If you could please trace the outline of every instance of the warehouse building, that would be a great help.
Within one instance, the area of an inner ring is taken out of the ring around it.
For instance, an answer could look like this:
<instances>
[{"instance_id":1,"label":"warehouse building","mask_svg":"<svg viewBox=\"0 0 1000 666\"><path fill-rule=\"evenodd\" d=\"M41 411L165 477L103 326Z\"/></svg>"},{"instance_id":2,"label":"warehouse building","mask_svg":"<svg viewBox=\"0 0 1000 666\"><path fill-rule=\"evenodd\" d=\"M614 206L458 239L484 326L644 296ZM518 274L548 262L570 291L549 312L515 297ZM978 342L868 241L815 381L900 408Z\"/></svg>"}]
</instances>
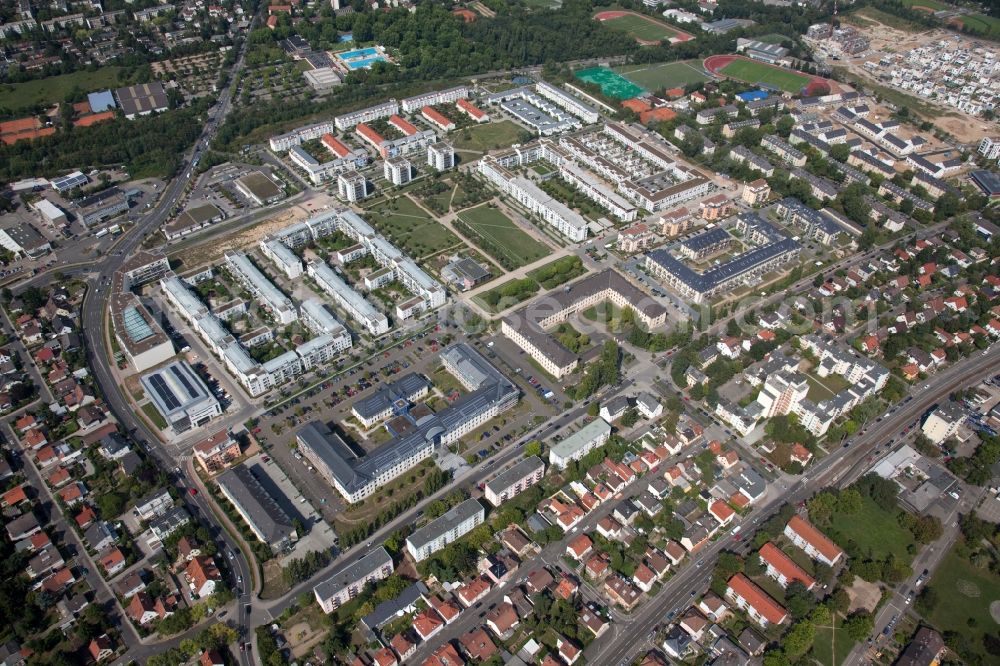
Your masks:
<instances>
[{"instance_id":1,"label":"warehouse building","mask_svg":"<svg viewBox=\"0 0 1000 666\"><path fill-rule=\"evenodd\" d=\"M268 545L276 553L287 549L299 538L292 520L268 489L257 477L254 468L243 464L222 473L217 479L220 491L233 506L258 540Z\"/></svg>"},{"instance_id":2,"label":"warehouse building","mask_svg":"<svg viewBox=\"0 0 1000 666\"><path fill-rule=\"evenodd\" d=\"M51 251L51 243L31 225L26 223L20 223L0 230L0 246L20 257L33 258L39 257Z\"/></svg>"}]
</instances>

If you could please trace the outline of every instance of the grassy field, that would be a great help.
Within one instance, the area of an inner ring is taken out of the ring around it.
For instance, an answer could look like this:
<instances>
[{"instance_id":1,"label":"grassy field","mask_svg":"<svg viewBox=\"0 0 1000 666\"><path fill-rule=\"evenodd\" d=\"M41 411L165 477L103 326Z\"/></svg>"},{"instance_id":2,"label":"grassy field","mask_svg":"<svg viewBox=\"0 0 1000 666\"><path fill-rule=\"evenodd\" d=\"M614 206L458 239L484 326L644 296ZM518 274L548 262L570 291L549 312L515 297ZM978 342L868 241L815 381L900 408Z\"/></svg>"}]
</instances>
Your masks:
<instances>
[{"instance_id":1,"label":"grassy field","mask_svg":"<svg viewBox=\"0 0 1000 666\"><path fill-rule=\"evenodd\" d=\"M774 33L770 33L770 34L758 37L755 38L759 41L771 44L779 44L788 39L788 37L780 34Z\"/></svg>"},{"instance_id":2,"label":"grassy field","mask_svg":"<svg viewBox=\"0 0 1000 666\"><path fill-rule=\"evenodd\" d=\"M986 632L994 633L999 629L990 612L991 603L1000 599L1000 578L986 569L975 568L968 560L957 555L954 548L944 557L929 584L937 592L938 602L928 618L935 628L943 632L954 631L965 636L972 647L983 656L983 663L988 663L990 659L983 650L982 639Z\"/></svg>"},{"instance_id":3,"label":"grassy field","mask_svg":"<svg viewBox=\"0 0 1000 666\"><path fill-rule=\"evenodd\" d=\"M489 247L481 248L489 254L499 253L508 259L513 265L522 266L533 262L549 254L549 249L518 228L513 221L497 209L483 205L462 212L458 217L477 234L489 242Z\"/></svg>"},{"instance_id":4,"label":"grassy field","mask_svg":"<svg viewBox=\"0 0 1000 666\"><path fill-rule=\"evenodd\" d=\"M1000 39L1000 19L982 14L973 14L959 17L959 20L965 28L979 35L993 39Z\"/></svg>"},{"instance_id":5,"label":"grassy field","mask_svg":"<svg viewBox=\"0 0 1000 666\"><path fill-rule=\"evenodd\" d=\"M820 378L813 374L807 374L806 376L809 383L809 391L807 397L815 402L829 399L833 397L838 393L849 386L848 382L838 375L831 375L825 378Z\"/></svg>"},{"instance_id":6,"label":"grassy field","mask_svg":"<svg viewBox=\"0 0 1000 666\"><path fill-rule=\"evenodd\" d=\"M907 32L920 32L926 30L927 28L918 23L872 7L865 7L853 14L848 15L846 18L855 18L859 16L875 21L892 28Z\"/></svg>"},{"instance_id":7,"label":"grassy field","mask_svg":"<svg viewBox=\"0 0 1000 666\"><path fill-rule=\"evenodd\" d=\"M949 8L946 4L937 0L902 0L902 4L907 7L925 7L934 11L938 11Z\"/></svg>"},{"instance_id":8,"label":"grassy field","mask_svg":"<svg viewBox=\"0 0 1000 666\"><path fill-rule=\"evenodd\" d=\"M500 121L471 127L458 132L454 142L456 149L484 152L508 146L518 141L525 130L509 120Z\"/></svg>"},{"instance_id":9,"label":"grassy field","mask_svg":"<svg viewBox=\"0 0 1000 666\"><path fill-rule=\"evenodd\" d=\"M827 531L827 535L846 551L847 541L854 541L858 546L859 552L864 556L870 555L877 559L883 559L892 553L905 562L910 562L913 558L907 551L907 547L914 542L912 534L898 525L895 513L884 511L868 497L863 497L862 508L858 513L849 515L834 513L831 526Z\"/></svg>"},{"instance_id":10,"label":"grassy field","mask_svg":"<svg viewBox=\"0 0 1000 666\"><path fill-rule=\"evenodd\" d=\"M156 427L161 430L165 429L167 425L166 421L152 402L148 402L142 406L142 410L150 422Z\"/></svg>"},{"instance_id":11,"label":"grassy field","mask_svg":"<svg viewBox=\"0 0 1000 666\"><path fill-rule=\"evenodd\" d=\"M118 74L121 68L114 66L106 66L93 71L82 70L68 74L49 77L22 83L0 85L0 107L15 112L41 104L47 105L63 101L76 87L85 93L94 92L119 86Z\"/></svg>"},{"instance_id":12,"label":"grassy field","mask_svg":"<svg viewBox=\"0 0 1000 666\"><path fill-rule=\"evenodd\" d=\"M815 639L813 643L813 652L814 660L823 666L839 666L847 657L855 643L842 628L842 620L838 615L833 626L821 626L816 628Z\"/></svg>"},{"instance_id":13,"label":"grassy field","mask_svg":"<svg viewBox=\"0 0 1000 666\"><path fill-rule=\"evenodd\" d=\"M683 61L666 63L643 65L631 65L615 68L615 71L634 83L650 91L679 87L683 88L686 84L703 82L711 78L704 73L699 61Z\"/></svg>"},{"instance_id":14,"label":"grassy field","mask_svg":"<svg viewBox=\"0 0 1000 666\"><path fill-rule=\"evenodd\" d=\"M460 243L460 239L444 226L433 220L409 198L401 197L392 202L385 202L371 209L369 221L403 246L403 251L411 256L420 257L432 254Z\"/></svg>"},{"instance_id":15,"label":"grassy field","mask_svg":"<svg viewBox=\"0 0 1000 666\"><path fill-rule=\"evenodd\" d=\"M646 41L658 41L667 40L677 35L679 32L662 23L632 14L616 18L603 20L602 23L611 29L624 32L639 40Z\"/></svg>"},{"instance_id":16,"label":"grassy field","mask_svg":"<svg viewBox=\"0 0 1000 666\"><path fill-rule=\"evenodd\" d=\"M723 75L752 84L762 84L778 88L790 93L798 93L811 79L806 75L756 62L752 62L744 60L735 60L720 70Z\"/></svg>"}]
</instances>

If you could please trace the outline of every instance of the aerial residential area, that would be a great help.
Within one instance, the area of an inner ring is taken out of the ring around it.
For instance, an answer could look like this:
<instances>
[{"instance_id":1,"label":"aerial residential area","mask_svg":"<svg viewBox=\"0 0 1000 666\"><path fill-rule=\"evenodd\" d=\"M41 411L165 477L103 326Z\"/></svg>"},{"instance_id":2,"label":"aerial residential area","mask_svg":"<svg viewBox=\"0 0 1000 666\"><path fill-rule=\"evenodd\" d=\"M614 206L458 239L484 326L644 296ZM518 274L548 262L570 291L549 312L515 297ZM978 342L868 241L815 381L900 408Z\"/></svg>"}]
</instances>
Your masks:
<instances>
[{"instance_id":1,"label":"aerial residential area","mask_svg":"<svg viewBox=\"0 0 1000 666\"><path fill-rule=\"evenodd\" d=\"M176 2L2 0L0 17L0 567L0 664L468 666L731 666L986 665L1000 660L1000 19L996 5L932 0L643 0Z\"/></svg>"}]
</instances>

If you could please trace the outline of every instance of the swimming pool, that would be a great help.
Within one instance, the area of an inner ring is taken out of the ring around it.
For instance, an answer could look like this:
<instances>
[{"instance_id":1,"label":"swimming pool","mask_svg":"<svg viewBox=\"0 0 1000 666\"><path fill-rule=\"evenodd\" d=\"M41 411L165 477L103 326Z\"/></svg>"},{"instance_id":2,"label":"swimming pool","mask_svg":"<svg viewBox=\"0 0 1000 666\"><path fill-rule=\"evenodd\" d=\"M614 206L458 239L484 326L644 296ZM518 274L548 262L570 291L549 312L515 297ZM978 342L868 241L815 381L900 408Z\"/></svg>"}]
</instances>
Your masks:
<instances>
[{"instance_id":1,"label":"swimming pool","mask_svg":"<svg viewBox=\"0 0 1000 666\"><path fill-rule=\"evenodd\" d=\"M384 55L378 55L372 57L350 61L345 64L352 70L367 68L376 62L383 62L387 60Z\"/></svg>"},{"instance_id":2,"label":"swimming pool","mask_svg":"<svg viewBox=\"0 0 1000 666\"><path fill-rule=\"evenodd\" d=\"M378 49L374 47L368 47L366 48L353 50L344 52L339 54L339 57L345 60L349 60L371 56L378 54Z\"/></svg>"}]
</instances>

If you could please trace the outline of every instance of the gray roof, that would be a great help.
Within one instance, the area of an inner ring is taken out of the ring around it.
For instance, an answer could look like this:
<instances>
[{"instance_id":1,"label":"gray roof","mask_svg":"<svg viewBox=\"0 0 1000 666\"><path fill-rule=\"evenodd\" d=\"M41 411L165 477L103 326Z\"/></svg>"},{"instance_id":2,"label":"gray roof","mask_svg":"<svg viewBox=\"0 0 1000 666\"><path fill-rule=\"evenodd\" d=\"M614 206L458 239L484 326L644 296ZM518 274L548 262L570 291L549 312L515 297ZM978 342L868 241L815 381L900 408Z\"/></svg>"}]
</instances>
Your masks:
<instances>
[{"instance_id":1,"label":"gray roof","mask_svg":"<svg viewBox=\"0 0 1000 666\"><path fill-rule=\"evenodd\" d=\"M399 596L378 604L373 611L362 618L361 622L370 629L380 628L395 618L400 611L414 604L424 595L428 594L428 589L420 580L405 589Z\"/></svg>"},{"instance_id":2,"label":"gray roof","mask_svg":"<svg viewBox=\"0 0 1000 666\"><path fill-rule=\"evenodd\" d=\"M471 498L460 503L438 518L412 533L406 540L414 550L418 550L437 539L442 535L449 532L472 517L485 511L483 506L477 499Z\"/></svg>"},{"instance_id":3,"label":"gray roof","mask_svg":"<svg viewBox=\"0 0 1000 666\"><path fill-rule=\"evenodd\" d=\"M607 422L599 417L576 432L551 446L551 452L562 458L569 458L578 450L588 442L600 436L605 436L610 435L611 427Z\"/></svg>"},{"instance_id":4,"label":"gray roof","mask_svg":"<svg viewBox=\"0 0 1000 666\"><path fill-rule=\"evenodd\" d=\"M244 464L226 471L216 479L220 486L239 503L244 512L252 517L256 527L266 538L269 545L291 537L295 532L291 519L255 476L251 468Z\"/></svg>"},{"instance_id":5,"label":"gray roof","mask_svg":"<svg viewBox=\"0 0 1000 666\"><path fill-rule=\"evenodd\" d=\"M411 396L417 394L430 386L430 382L417 373L408 373L399 379L387 384L382 384L374 394L366 398L359 400L352 405L352 409L361 417L365 419L371 418L400 402L408 404Z\"/></svg>"},{"instance_id":6,"label":"gray roof","mask_svg":"<svg viewBox=\"0 0 1000 666\"><path fill-rule=\"evenodd\" d=\"M354 454L346 444L335 440L325 445L321 442L332 435L327 427L317 422L309 423L297 432L297 439L314 450L322 452L320 456L340 485L349 492L360 489L386 469L393 468L399 461L409 459L415 451L432 445L446 433L484 413L499 403L516 400L520 390L475 350L467 344L459 343L443 351L441 355L459 354L483 373L485 380L477 389L463 396L441 411L420 419L412 430L395 437L381 446L361 457Z\"/></svg>"},{"instance_id":7,"label":"gray roof","mask_svg":"<svg viewBox=\"0 0 1000 666\"><path fill-rule=\"evenodd\" d=\"M683 241L682 246L693 252L699 252L724 242L732 240L732 238L724 228L720 227L716 227L697 234Z\"/></svg>"},{"instance_id":8,"label":"gray roof","mask_svg":"<svg viewBox=\"0 0 1000 666\"><path fill-rule=\"evenodd\" d=\"M161 538L171 534L183 525L190 521L190 516L184 507L181 506L177 507L172 507L163 514L149 521L149 525L153 532Z\"/></svg>"},{"instance_id":9,"label":"gray roof","mask_svg":"<svg viewBox=\"0 0 1000 666\"><path fill-rule=\"evenodd\" d=\"M542 460L536 456L532 456L522 460L510 468L500 473L487 482L486 486L498 494L516 482L540 468L544 468L544 464Z\"/></svg>"},{"instance_id":10,"label":"gray roof","mask_svg":"<svg viewBox=\"0 0 1000 666\"><path fill-rule=\"evenodd\" d=\"M317 585L314 590L318 598L328 599L346 587L366 578L373 573L388 565L391 569L393 565L392 559L382 545L355 562L341 569L335 574Z\"/></svg>"}]
</instances>

